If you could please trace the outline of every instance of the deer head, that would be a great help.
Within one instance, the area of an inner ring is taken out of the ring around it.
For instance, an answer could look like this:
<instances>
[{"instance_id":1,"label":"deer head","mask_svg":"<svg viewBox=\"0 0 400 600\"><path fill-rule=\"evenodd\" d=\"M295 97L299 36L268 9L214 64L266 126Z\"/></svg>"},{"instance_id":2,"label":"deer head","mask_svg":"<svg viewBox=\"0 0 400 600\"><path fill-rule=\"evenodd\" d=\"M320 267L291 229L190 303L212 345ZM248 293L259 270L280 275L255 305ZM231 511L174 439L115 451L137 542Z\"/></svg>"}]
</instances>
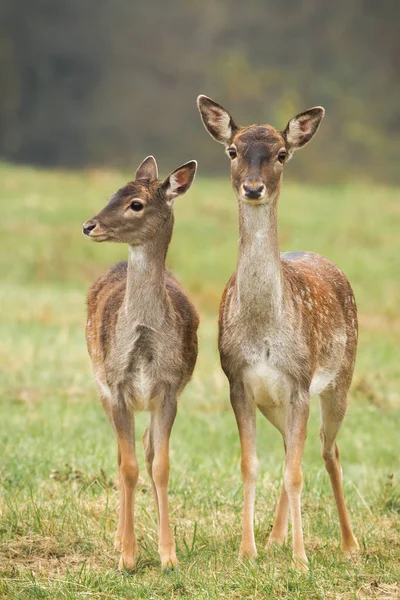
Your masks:
<instances>
[{"instance_id":1,"label":"deer head","mask_svg":"<svg viewBox=\"0 0 400 600\"><path fill-rule=\"evenodd\" d=\"M266 204L275 199L279 190L284 166L291 157L294 151L304 146L310 141L317 131L325 112L322 107L314 107L290 119L285 129L280 131L268 124L262 125L256 124L245 127L241 127L236 124L230 114L221 106L206 96L199 95L197 102L203 123L206 129L215 140L224 145L231 162L231 172L232 184L238 199L248 204Z\"/></svg>"},{"instance_id":2,"label":"deer head","mask_svg":"<svg viewBox=\"0 0 400 600\"><path fill-rule=\"evenodd\" d=\"M162 233L166 233L169 241L173 226L173 200L187 191L190 187L194 179L197 167L197 161L189 161L174 171L162 182L158 180L158 168L154 157L149 156L138 167L135 180L127 184L115 193L110 199L107 205L96 215L83 224L83 233L95 242L111 241L127 243L134 246L144 244Z\"/></svg>"}]
</instances>

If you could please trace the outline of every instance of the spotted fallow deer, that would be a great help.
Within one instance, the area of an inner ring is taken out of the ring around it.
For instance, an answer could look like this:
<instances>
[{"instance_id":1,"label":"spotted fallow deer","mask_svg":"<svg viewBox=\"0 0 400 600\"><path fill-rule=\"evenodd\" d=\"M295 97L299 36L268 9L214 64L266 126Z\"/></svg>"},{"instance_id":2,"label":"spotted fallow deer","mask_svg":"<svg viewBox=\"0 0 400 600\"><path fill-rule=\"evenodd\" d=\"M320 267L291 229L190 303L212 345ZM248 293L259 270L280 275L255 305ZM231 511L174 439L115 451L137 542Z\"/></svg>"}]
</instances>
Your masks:
<instances>
[{"instance_id":1,"label":"spotted fallow deer","mask_svg":"<svg viewBox=\"0 0 400 600\"><path fill-rule=\"evenodd\" d=\"M357 347L357 313L353 292L344 274L333 264L322 256L309 252L293 252L280 254L277 231L277 206L284 166L294 152L309 142L316 132L324 115L324 108L315 107L292 118L282 132L269 125L237 126L229 113L217 103L205 96L198 96L198 106L204 126L214 139L224 145L231 162L231 180L238 202L240 234L237 267L226 287L221 302L219 320L219 348L222 367L229 381L231 402L238 426L242 455L241 466L244 489L244 507L240 556L255 557L254 523L255 483L258 470L256 451L256 407L283 435L285 458L283 485L268 545L274 543L283 544L287 538L289 507L291 516L294 560L300 569L307 570L307 559L304 547L300 504L302 484L301 462L306 435L310 396L320 394L322 424L320 432L322 453L334 493L341 527L342 549L346 552L357 551L358 545L352 531L342 489L342 475L336 438L346 412L347 396L352 377Z\"/></svg>"},{"instance_id":2,"label":"spotted fallow deer","mask_svg":"<svg viewBox=\"0 0 400 600\"><path fill-rule=\"evenodd\" d=\"M174 171L162 182L158 180L157 163L150 155L141 164L136 172L136 179L116 192L102 211L84 223L82 232L95 242L111 241L129 244L129 261L117 264L96 281L89 291L87 305L86 339L100 398L117 438L120 493L119 521L116 536L116 547L122 551L118 568L130 571L136 566L137 544L134 528L133 497L138 477L138 465L135 449L134 412L144 410L150 412L150 422L143 439L146 463L152 486L158 515L159 552L163 569L172 570L177 564L174 537L170 526L168 510L169 440L177 409L177 398L192 376L197 356L197 340L198 314L177 280L165 267L165 260L173 229L173 200L188 190L195 176L197 162L190 161Z\"/></svg>"}]
</instances>

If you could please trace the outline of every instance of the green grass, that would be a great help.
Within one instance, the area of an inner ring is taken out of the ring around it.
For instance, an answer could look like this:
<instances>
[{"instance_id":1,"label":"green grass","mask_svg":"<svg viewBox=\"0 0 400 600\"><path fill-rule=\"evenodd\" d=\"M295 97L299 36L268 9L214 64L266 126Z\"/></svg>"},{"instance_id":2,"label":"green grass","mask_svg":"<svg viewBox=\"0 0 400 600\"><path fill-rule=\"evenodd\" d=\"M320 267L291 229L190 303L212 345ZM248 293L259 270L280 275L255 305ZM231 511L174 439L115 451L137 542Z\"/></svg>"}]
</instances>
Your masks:
<instances>
[{"instance_id":1,"label":"green grass","mask_svg":"<svg viewBox=\"0 0 400 600\"><path fill-rule=\"evenodd\" d=\"M289 547L266 553L264 549L272 522L282 476L283 447L279 435L260 415L258 445L261 469L257 487L256 534L259 556L256 564L238 563L242 501L238 436L216 350L216 320L219 297L236 262L237 232L236 204L228 181L198 180L188 195L176 201L176 228L168 260L201 311L200 350L195 376L181 398L178 416L172 433L170 503L181 573L165 577L159 569L155 512L139 443L141 479L137 490L136 517L141 556L134 577L119 577L116 572L118 557L112 545L117 513L115 440L96 396L84 339L85 293L95 277L115 261L126 258L127 248L120 245L94 245L80 235L81 223L102 208L107 197L129 178L125 175L94 171L78 174L37 171L1 165L0 170L1 231L0 268L0 348L0 597L9 599L158 598L240 599L245 598L296 598L313 599L398 598L400 549L399 446L400 417L399 304L400 292L400 190L357 186L318 188L301 186L285 181L280 204L280 235L282 249L308 249L327 255L347 273L354 287L360 312L360 346L348 413L339 438L344 474L345 492L355 531L361 545L360 556L349 562L339 551L339 527L329 483L320 455L318 435L318 402L314 400L304 460L303 510L306 548L312 565L307 576L294 571ZM137 419L138 440L144 430L147 418L143 413Z\"/></svg>"}]
</instances>

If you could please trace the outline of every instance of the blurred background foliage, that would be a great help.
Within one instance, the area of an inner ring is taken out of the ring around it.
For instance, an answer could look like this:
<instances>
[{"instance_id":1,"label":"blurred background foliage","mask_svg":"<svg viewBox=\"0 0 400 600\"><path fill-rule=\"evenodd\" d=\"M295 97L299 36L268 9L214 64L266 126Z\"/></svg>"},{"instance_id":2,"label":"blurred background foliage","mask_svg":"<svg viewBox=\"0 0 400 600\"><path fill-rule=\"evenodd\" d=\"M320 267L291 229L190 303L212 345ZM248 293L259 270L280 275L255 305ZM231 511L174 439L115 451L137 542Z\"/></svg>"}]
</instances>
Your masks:
<instances>
[{"instance_id":1,"label":"blurred background foliage","mask_svg":"<svg viewBox=\"0 0 400 600\"><path fill-rule=\"evenodd\" d=\"M211 142L202 128L195 104L196 95L203 92L227 107L238 123L268 122L281 129L292 115L314 105L323 105L328 112L320 134L305 154L300 153L291 167L292 174L312 181L371 180L399 183L400 96L398 30L400 3L393 0L288 0L279 3L268 0L204 0L195 3L182 0L69 0L65 2L50 0L3 0L0 5L0 156L7 161L69 168L95 166L133 167L149 152L158 156L163 172L191 158L199 159L201 174L228 173L221 148Z\"/></svg>"}]
</instances>

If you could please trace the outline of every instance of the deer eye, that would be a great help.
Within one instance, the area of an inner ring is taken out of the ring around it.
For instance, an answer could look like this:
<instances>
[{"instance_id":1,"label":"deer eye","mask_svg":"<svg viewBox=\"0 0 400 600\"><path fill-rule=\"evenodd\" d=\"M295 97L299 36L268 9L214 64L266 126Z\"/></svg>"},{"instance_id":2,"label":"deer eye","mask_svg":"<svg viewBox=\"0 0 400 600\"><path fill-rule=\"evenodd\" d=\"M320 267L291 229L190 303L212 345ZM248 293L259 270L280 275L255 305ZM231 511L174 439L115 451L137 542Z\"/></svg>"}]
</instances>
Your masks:
<instances>
[{"instance_id":1,"label":"deer eye","mask_svg":"<svg viewBox=\"0 0 400 600\"><path fill-rule=\"evenodd\" d=\"M232 147L229 147L227 150L227 152L230 158L233 159L237 157L237 152L236 148Z\"/></svg>"},{"instance_id":2,"label":"deer eye","mask_svg":"<svg viewBox=\"0 0 400 600\"><path fill-rule=\"evenodd\" d=\"M140 212L144 207L142 203L136 200L131 203L130 208L135 212Z\"/></svg>"},{"instance_id":3,"label":"deer eye","mask_svg":"<svg viewBox=\"0 0 400 600\"><path fill-rule=\"evenodd\" d=\"M279 152L278 157L278 161L281 163L283 163L285 160L287 156L287 152L284 150L283 150Z\"/></svg>"}]
</instances>

